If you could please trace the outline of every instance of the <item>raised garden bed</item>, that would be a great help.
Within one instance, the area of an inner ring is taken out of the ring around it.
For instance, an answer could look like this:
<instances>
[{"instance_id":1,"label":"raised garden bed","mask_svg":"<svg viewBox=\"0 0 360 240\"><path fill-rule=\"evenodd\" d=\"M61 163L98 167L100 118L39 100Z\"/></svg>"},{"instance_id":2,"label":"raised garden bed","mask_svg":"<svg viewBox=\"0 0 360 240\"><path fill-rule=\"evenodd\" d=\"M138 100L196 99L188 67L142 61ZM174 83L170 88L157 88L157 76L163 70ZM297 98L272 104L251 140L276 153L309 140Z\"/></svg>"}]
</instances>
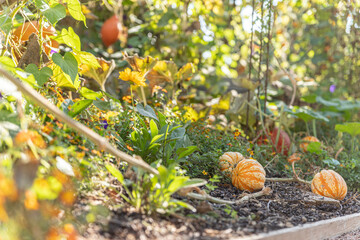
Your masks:
<instances>
[{"instance_id":1,"label":"raised garden bed","mask_svg":"<svg viewBox=\"0 0 360 240\"><path fill-rule=\"evenodd\" d=\"M272 189L272 194L255 199L251 199L238 205L226 206L228 205L195 200L190 200L190 204L197 207L198 213L194 214L189 211L185 211L180 214L167 216L148 216L137 213L126 207L114 210L109 218L101 223L93 224L82 234L85 239L185 239L270 239L293 239L322 239L343 233L359 227L360 221L360 205L355 194L350 191L340 206L334 204L316 203L303 200L308 198L309 191L303 184L295 183L283 183L278 182L265 184ZM223 184L210 193L211 196L228 200L235 200L243 193L230 185Z\"/></svg>"}]
</instances>

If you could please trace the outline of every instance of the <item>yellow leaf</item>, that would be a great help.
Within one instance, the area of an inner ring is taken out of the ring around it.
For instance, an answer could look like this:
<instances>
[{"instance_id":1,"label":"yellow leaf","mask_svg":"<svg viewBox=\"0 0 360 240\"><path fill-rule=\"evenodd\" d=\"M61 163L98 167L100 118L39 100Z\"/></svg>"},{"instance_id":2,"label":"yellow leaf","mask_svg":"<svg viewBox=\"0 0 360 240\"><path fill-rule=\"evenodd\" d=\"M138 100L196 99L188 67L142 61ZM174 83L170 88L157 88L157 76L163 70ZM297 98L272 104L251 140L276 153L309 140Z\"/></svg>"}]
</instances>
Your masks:
<instances>
[{"instance_id":1,"label":"yellow leaf","mask_svg":"<svg viewBox=\"0 0 360 240\"><path fill-rule=\"evenodd\" d=\"M81 74L87 77L94 79L100 86L102 90L104 90L106 81L109 75L111 74L115 67L115 63L114 60L108 61L107 61L102 58L96 58L94 57L96 64L92 63L93 64L89 64L85 63L80 65L81 70L80 73Z\"/></svg>"}]
</instances>

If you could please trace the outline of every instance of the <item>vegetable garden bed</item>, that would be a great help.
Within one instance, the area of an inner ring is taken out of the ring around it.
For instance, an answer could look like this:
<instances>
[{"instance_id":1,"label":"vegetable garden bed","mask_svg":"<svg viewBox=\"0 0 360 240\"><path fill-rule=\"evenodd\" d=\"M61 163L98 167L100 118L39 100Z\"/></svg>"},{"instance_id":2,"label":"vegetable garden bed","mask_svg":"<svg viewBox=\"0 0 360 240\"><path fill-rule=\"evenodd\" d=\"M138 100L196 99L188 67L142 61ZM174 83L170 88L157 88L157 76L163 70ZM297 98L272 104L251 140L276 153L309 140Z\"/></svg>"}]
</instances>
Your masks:
<instances>
[{"instance_id":1,"label":"vegetable garden bed","mask_svg":"<svg viewBox=\"0 0 360 240\"><path fill-rule=\"evenodd\" d=\"M295 183L282 183L278 182L264 184L272 189L272 193L257 199L251 199L238 205L226 206L228 205L195 200L190 200L191 204L197 207L197 213L185 211L178 215L162 216L147 216L133 212L130 208L124 207L113 211L107 220L90 226L82 235L87 239L172 239L253 239L322 239L343 233L359 227L360 211L360 205L355 194L350 191L340 206L326 203L308 201L309 191L303 184ZM231 185L221 184L209 195L219 198L229 200L235 200L244 193Z\"/></svg>"}]
</instances>

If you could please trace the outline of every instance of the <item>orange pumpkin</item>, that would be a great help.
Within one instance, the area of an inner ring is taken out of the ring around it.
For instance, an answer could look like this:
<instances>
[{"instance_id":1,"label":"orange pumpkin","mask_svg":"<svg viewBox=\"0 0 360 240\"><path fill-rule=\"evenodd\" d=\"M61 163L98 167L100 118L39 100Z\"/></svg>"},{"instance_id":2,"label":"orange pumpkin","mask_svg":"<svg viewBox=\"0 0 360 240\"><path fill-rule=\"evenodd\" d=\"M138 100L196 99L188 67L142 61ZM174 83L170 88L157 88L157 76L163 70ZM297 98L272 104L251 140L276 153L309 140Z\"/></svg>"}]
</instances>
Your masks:
<instances>
[{"instance_id":1,"label":"orange pumpkin","mask_svg":"<svg viewBox=\"0 0 360 240\"><path fill-rule=\"evenodd\" d=\"M287 160L290 164L291 163L298 161L302 158L302 154L300 153L293 153L292 155L287 158Z\"/></svg>"},{"instance_id":2,"label":"orange pumpkin","mask_svg":"<svg viewBox=\"0 0 360 240\"><path fill-rule=\"evenodd\" d=\"M307 148L310 142L320 142L316 137L310 136L306 136L308 137L304 137L301 141L300 145L300 149L304 152L307 152Z\"/></svg>"},{"instance_id":3,"label":"orange pumpkin","mask_svg":"<svg viewBox=\"0 0 360 240\"><path fill-rule=\"evenodd\" d=\"M241 190L246 190L252 192L256 190L258 190L263 189L266 178L266 173L264 169L260 163L253 159L246 159L241 161L240 161L234 169L232 173L232 184L237 188Z\"/></svg>"},{"instance_id":4,"label":"orange pumpkin","mask_svg":"<svg viewBox=\"0 0 360 240\"><path fill-rule=\"evenodd\" d=\"M338 200L343 200L345 197L347 193L347 185L345 181L341 176L341 175L336 172L332 170L322 170L322 171L316 174L313 179L311 185L311 189L313 193Z\"/></svg>"},{"instance_id":5,"label":"orange pumpkin","mask_svg":"<svg viewBox=\"0 0 360 240\"><path fill-rule=\"evenodd\" d=\"M13 40L16 45L17 49L18 48L25 43L25 41L29 40L30 35L33 33L39 35L39 22L37 21L29 21L31 22L26 22L17 28L15 30L12 34L12 36ZM43 47L46 54L49 55L51 51L52 48L57 48L59 47L59 43L53 39L47 40L46 37L55 36L56 32L55 28L50 25L50 26L46 27L42 27L42 36L45 40Z\"/></svg>"},{"instance_id":6,"label":"orange pumpkin","mask_svg":"<svg viewBox=\"0 0 360 240\"><path fill-rule=\"evenodd\" d=\"M224 174L226 176L231 177L232 171L235 165L242 160L244 160L245 159L243 155L241 153L237 152L226 152L220 157L219 161L220 169Z\"/></svg>"},{"instance_id":7,"label":"orange pumpkin","mask_svg":"<svg viewBox=\"0 0 360 240\"><path fill-rule=\"evenodd\" d=\"M22 131L21 131L15 136L14 143L18 146L23 144L30 140L34 145L40 148L46 148L46 144L41 135L38 133L34 131L30 130L24 130Z\"/></svg>"}]
</instances>

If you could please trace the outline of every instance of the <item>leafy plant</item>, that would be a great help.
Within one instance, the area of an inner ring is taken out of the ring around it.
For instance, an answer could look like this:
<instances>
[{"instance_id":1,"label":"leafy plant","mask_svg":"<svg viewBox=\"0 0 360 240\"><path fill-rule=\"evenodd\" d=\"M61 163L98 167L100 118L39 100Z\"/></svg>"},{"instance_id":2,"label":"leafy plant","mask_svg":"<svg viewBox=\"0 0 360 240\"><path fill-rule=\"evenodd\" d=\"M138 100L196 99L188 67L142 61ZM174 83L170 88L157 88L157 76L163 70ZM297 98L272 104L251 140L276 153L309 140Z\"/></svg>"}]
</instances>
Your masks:
<instances>
[{"instance_id":1,"label":"leafy plant","mask_svg":"<svg viewBox=\"0 0 360 240\"><path fill-rule=\"evenodd\" d=\"M166 117L159 111L156 115L154 110L148 105L145 108L139 103L136 108L140 116L138 116L139 123L139 127L131 133L131 140L134 147L135 153L142 157L147 162L151 163L157 160L161 159L165 165L169 166L173 163L178 163L184 160L184 158L198 149L196 146L190 146L190 141L186 133L186 128L180 124L172 123L167 123ZM149 125L146 124L142 116L150 118Z\"/></svg>"},{"instance_id":2,"label":"leafy plant","mask_svg":"<svg viewBox=\"0 0 360 240\"><path fill-rule=\"evenodd\" d=\"M113 166L108 164L106 167L109 172L119 181L125 190L126 194L120 194L124 199L138 210L143 211L149 214L154 212L163 213L176 211L180 207L185 207L195 212L195 208L185 202L171 198L172 195L182 188L186 187L190 187L194 185L205 184L204 180L198 179L190 179L189 177L177 175L174 165L168 167L160 166L158 167L159 175L154 175L148 174L137 168L137 182L127 182L121 172Z\"/></svg>"}]
</instances>

